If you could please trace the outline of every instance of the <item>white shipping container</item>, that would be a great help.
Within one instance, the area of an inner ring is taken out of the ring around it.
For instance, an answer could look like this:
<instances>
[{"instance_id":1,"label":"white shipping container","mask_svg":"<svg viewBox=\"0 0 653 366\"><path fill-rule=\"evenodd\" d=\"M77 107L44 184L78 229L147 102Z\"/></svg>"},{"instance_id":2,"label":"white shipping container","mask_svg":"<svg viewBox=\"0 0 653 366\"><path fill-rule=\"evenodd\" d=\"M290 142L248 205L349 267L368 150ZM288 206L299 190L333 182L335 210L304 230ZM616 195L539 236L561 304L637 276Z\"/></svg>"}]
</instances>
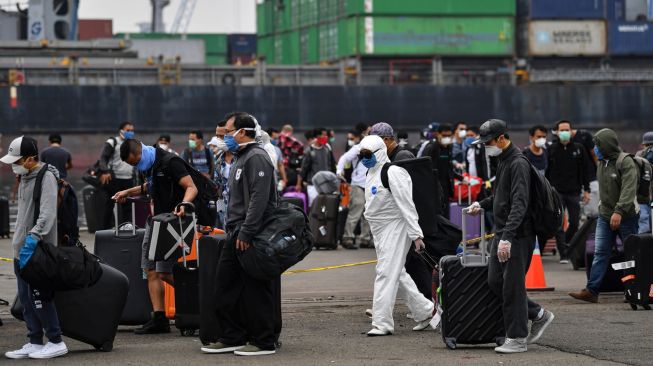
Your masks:
<instances>
[{"instance_id":1,"label":"white shipping container","mask_svg":"<svg viewBox=\"0 0 653 366\"><path fill-rule=\"evenodd\" d=\"M532 56L597 56L604 55L607 50L607 34L605 22L600 20L592 20L588 21L576 20L570 21L564 20L556 21L531 21L529 24L529 54Z\"/></svg>"},{"instance_id":2,"label":"white shipping container","mask_svg":"<svg viewBox=\"0 0 653 366\"><path fill-rule=\"evenodd\" d=\"M204 40L180 40L176 39L154 40L138 40L135 39L131 40L132 45L130 49L138 52L138 59L146 59L151 57L156 61L162 55L166 61L172 61L179 55L182 64L205 64L205 47Z\"/></svg>"}]
</instances>

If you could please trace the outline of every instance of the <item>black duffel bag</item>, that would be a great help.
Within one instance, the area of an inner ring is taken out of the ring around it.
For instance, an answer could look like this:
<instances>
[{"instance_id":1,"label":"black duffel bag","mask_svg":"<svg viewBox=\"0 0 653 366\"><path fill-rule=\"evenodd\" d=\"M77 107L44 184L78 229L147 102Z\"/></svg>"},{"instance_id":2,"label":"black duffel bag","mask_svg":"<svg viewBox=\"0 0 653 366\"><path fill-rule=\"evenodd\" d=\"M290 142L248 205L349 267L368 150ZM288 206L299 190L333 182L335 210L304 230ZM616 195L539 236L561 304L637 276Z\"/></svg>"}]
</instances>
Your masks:
<instances>
[{"instance_id":1,"label":"black duffel bag","mask_svg":"<svg viewBox=\"0 0 653 366\"><path fill-rule=\"evenodd\" d=\"M456 255L457 248L460 244L462 237L461 229L446 218L441 215L437 215L435 225L436 231L436 235L425 235L424 241L427 252L433 257L439 259L444 256L451 255Z\"/></svg>"},{"instance_id":2,"label":"black duffel bag","mask_svg":"<svg viewBox=\"0 0 653 366\"><path fill-rule=\"evenodd\" d=\"M46 290L63 291L83 288L91 286L97 282L102 274L99 258L88 252L81 243L70 247L59 247L40 241L37 245L31 257L23 268L19 272L21 277L33 288Z\"/></svg>"},{"instance_id":3,"label":"black duffel bag","mask_svg":"<svg viewBox=\"0 0 653 366\"><path fill-rule=\"evenodd\" d=\"M262 230L254 236L250 247L244 251L237 251L238 259L247 274L259 280L272 280L291 267L302 260L313 250L313 237L308 224L308 219L302 209L282 201L271 215L265 218L261 226Z\"/></svg>"}]
</instances>

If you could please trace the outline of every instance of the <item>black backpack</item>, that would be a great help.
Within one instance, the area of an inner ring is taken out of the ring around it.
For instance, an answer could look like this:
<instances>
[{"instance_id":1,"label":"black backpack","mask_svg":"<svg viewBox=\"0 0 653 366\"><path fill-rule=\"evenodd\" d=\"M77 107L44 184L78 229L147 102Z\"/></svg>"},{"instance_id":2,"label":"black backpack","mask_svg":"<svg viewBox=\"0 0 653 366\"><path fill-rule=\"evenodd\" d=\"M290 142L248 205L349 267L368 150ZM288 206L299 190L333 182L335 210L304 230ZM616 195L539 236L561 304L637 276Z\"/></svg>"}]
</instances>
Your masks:
<instances>
[{"instance_id":1,"label":"black backpack","mask_svg":"<svg viewBox=\"0 0 653 366\"><path fill-rule=\"evenodd\" d=\"M533 221L535 234L540 238L547 240L555 235L562 227L564 211L562 202L556 190L552 187L547 178L540 174L528 159L522 155L523 159L528 162L530 169L531 186L530 205L531 216Z\"/></svg>"},{"instance_id":2,"label":"black backpack","mask_svg":"<svg viewBox=\"0 0 653 366\"><path fill-rule=\"evenodd\" d=\"M57 226L58 240L57 244L60 246L75 246L79 241L78 210L79 208L76 194L72 186L66 181L58 178L57 182L58 186L57 203ZM40 213L40 200L42 192L42 183L45 175L50 165L46 164L39 172L36 178L33 195L35 206L34 219L35 223Z\"/></svg>"}]
</instances>

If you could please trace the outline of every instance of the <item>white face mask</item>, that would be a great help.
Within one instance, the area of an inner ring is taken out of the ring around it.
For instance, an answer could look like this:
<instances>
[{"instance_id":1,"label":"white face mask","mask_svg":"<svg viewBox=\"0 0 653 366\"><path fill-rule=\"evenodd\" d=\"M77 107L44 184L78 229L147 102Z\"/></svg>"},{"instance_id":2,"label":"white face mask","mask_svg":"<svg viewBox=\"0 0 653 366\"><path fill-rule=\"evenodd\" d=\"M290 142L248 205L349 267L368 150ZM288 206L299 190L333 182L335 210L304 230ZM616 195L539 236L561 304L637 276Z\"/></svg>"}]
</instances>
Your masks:
<instances>
[{"instance_id":1,"label":"white face mask","mask_svg":"<svg viewBox=\"0 0 653 366\"><path fill-rule=\"evenodd\" d=\"M12 170L14 174L19 175L25 175L29 173L29 170L22 165L16 164L12 164Z\"/></svg>"},{"instance_id":2,"label":"white face mask","mask_svg":"<svg viewBox=\"0 0 653 366\"><path fill-rule=\"evenodd\" d=\"M547 141L546 138L537 138L534 143L536 147L541 148L543 148L545 146Z\"/></svg>"},{"instance_id":3,"label":"white face mask","mask_svg":"<svg viewBox=\"0 0 653 366\"><path fill-rule=\"evenodd\" d=\"M443 137L441 140L441 144L445 146L447 146L451 144L452 142L452 138L450 137Z\"/></svg>"},{"instance_id":4,"label":"white face mask","mask_svg":"<svg viewBox=\"0 0 653 366\"><path fill-rule=\"evenodd\" d=\"M348 139L347 143L349 147L353 147L355 145L355 141L351 139Z\"/></svg>"},{"instance_id":5,"label":"white face mask","mask_svg":"<svg viewBox=\"0 0 653 366\"><path fill-rule=\"evenodd\" d=\"M159 144L159 147L162 149L167 151L169 146L167 145L169 144Z\"/></svg>"},{"instance_id":6,"label":"white face mask","mask_svg":"<svg viewBox=\"0 0 653 366\"><path fill-rule=\"evenodd\" d=\"M222 138L217 138L216 143L216 149L220 151L224 151L224 152L228 151L228 148L225 142Z\"/></svg>"},{"instance_id":7,"label":"white face mask","mask_svg":"<svg viewBox=\"0 0 653 366\"><path fill-rule=\"evenodd\" d=\"M502 152L503 151L499 148L495 146L490 146L486 145L485 148L486 154L491 157L495 157L500 155Z\"/></svg>"},{"instance_id":8,"label":"white face mask","mask_svg":"<svg viewBox=\"0 0 653 366\"><path fill-rule=\"evenodd\" d=\"M409 142L405 139L399 139L398 145L402 147L406 146L408 143Z\"/></svg>"},{"instance_id":9,"label":"white face mask","mask_svg":"<svg viewBox=\"0 0 653 366\"><path fill-rule=\"evenodd\" d=\"M460 139L464 139L467 135L467 131L463 129L464 130L459 130L458 135L458 136Z\"/></svg>"}]
</instances>

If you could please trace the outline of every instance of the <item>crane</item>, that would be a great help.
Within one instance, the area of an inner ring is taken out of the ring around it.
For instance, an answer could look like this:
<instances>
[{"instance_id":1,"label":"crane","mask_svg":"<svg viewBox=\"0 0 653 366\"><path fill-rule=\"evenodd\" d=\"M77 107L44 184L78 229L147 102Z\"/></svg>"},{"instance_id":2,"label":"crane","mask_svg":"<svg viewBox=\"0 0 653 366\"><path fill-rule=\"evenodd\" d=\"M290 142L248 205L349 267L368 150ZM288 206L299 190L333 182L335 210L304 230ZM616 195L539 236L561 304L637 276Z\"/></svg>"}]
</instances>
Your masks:
<instances>
[{"instance_id":1,"label":"crane","mask_svg":"<svg viewBox=\"0 0 653 366\"><path fill-rule=\"evenodd\" d=\"M172 26L170 30L171 33L186 33L196 5L197 0L181 0L179 7L176 14L175 19Z\"/></svg>"}]
</instances>

